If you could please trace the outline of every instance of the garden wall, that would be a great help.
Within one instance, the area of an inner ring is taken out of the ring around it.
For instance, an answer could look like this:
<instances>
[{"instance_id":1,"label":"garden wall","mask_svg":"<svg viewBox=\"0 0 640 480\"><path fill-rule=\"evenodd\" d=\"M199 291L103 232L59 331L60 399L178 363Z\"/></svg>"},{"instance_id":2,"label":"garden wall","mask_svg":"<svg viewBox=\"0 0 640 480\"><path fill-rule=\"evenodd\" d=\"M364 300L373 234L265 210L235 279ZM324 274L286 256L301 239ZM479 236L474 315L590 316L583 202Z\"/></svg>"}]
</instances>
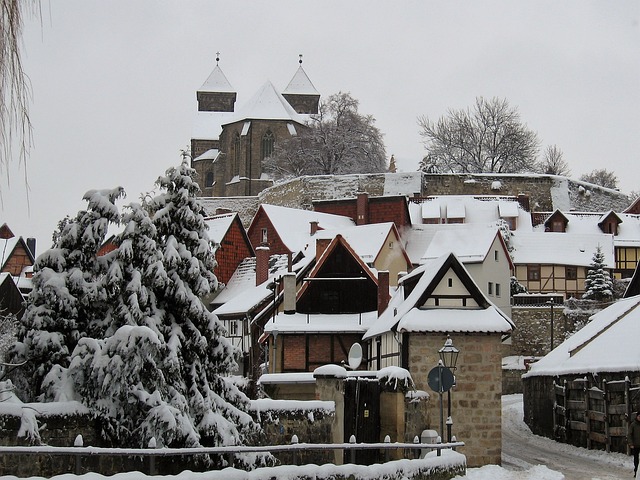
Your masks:
<instances>
[{"instance_id":1,"label":"garden wall","mask_svg":"<svg viewBox=\"0 0 640 480\"><path fill-rule=\"evenodd\" d=\"M64 447L73 446L77 436L81 434L84 446L109 447L99 439L100 426L79 403L76 408L70 408L69 404L51 404L46 404L6 405L0 410L0 444L4 446L24 446L36 444ZM290 445L293 434L297 435L300 443L331 443L331 428L335 407L333 402L318 402L258 400L252 402L251 413L263 427L265 434L260 443L266 445ZM0 475L33 476L48 476L77 471L81 473L90 471L110 475L124 471L150 471L149 459L96 455L81 458L80 470L76 468L77 457L65 455L0 454ZM155 459L157 471L166 474L176 473L185 469L195 469L189 457L160 457ZM331 461L332 452L306 450L297 453L296 464L309 463L322 464ZM291 453L283 452L275 456L283 464L293 464L294 459ZM39 437L28 438L24 432L37 420Z\"/></svg>"}]
</instances>

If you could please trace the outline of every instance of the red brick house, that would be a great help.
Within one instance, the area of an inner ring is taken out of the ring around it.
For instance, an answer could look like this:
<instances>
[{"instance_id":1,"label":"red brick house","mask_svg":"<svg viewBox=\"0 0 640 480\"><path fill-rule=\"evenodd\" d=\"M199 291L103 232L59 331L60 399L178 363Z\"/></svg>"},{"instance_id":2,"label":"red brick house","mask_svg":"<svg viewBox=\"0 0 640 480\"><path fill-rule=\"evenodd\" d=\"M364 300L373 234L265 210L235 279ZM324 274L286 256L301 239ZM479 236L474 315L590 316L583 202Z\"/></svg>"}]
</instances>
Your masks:
<instances>
[{"instance_id":1,"label":"red brick house","mask_svg":"<svg viewBox=\"0 0 640 480\"><path fill-rule=\"evenodd\" d=\"M317 230L328 229L337 229L354 225L353 221L348 217L307 210L283 207L274 205L262 204L258 209L247 231L250 242L254 249L261 245L269 246L271 254L296 254L316 246L312 244L311 237Z\"/></svg>"},{"instance_id":2,"label":"red brick house","mask_svg":"<svg viewBox=\"0 0 640 480\"><path fill-rule=\"evenodd\" d=\"M411 220L406 198L405 196L393 196L371 197L366 193L359 193L356 198L313 201L314 211L344 216L354 219L357 225L362 225L380 223L393 222L401 233L405 227L411 227Z\"/></svg>"},{"instance_id":3,"label":"red brick house","mask_svg":"<svg viewBox=\"0 0 640 480\"><path fill-rule=\"evenodd\" d=\"M16 237L5 222L0 228L0 273L8 273L12 278L14 283L19 286L23 294L27 294L30 290L30 280L33 274L33 266L35 262L35 239L28 238L26 243L22 237Z\"/></svg>"},{"instance_id":4,"label":"red brick house","mask_svg":"<svg viewBox=\"0 0 640 480\"><path fill-rule=\"evenodd\" d=\"M246 232L237 213L226 213L207 218L205 222L209 229L208 233L210 238L215 244L216 247L215 254L217 265L214 272L219 282L228 283L231 277L242 261L246 258L255 256L254 250L250 242Z\"/></svg>"}]
</instances>

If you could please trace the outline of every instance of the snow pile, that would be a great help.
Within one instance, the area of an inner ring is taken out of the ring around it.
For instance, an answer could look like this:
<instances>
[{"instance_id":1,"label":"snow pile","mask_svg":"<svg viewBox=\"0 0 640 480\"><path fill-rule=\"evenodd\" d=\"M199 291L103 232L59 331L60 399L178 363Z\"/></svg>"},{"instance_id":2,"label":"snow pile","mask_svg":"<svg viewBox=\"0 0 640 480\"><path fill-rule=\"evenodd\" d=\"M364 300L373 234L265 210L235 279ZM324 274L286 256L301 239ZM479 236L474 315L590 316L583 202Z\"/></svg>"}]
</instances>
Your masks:
<instances>
[{"instance_id":1,"label":"snow pile","mask_svg":"<svg viewBox=\"0 0 640 480\"><path fill-rule=\"evenodd\" d=\"M393 390L407 391L411 390L415 390L415 385L409 372L409 371L403 368L394 366L388 366L379 370L376 375L381 384L385 387L391 388Z\"/></svg>"}]
</instances>

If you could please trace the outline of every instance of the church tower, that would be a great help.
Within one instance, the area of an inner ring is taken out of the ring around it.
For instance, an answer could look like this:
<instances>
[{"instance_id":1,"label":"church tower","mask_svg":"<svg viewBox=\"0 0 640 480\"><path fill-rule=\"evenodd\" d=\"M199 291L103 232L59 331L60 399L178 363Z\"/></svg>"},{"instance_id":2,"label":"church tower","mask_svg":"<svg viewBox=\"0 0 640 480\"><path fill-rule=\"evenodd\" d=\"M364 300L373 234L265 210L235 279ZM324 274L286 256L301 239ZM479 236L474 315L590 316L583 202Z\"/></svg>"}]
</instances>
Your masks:
<instances>
[{"instance_id":1,"label":"church tower","mask_svg":"<svg viewBox=\"0 0 640 480\"><path fill-rule=\"evenodd\" d=\"M320 96L319 92L317 91L302 67L302 55L299 55L299 67L292 79L282 94L287 101L294 109L298 114L317 114Z\"/></svg>"},{"instance_id":2,"label":"church tower","mask_svg":"<svg viewBox=\"0 0 640 480\"><path fill-rule=\"evenodd\" d=\"M219 53L216 53L216 66L205 82L196 93L198 104L198 111L223 112L233 112L237 94L222 71L219 66Z\"/></svg>"}]
</instances>

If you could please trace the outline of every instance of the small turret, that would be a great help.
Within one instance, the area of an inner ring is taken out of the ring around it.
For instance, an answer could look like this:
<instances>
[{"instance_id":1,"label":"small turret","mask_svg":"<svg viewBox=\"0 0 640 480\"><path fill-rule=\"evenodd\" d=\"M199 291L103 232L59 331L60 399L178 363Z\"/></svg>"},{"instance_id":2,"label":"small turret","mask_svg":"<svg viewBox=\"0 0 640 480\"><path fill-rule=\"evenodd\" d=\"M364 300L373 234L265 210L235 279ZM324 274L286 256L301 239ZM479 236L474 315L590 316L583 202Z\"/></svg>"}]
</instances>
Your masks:
<instances>
[{"instance_id":1,"label":"small turret","mask_svg":"<svg viewBox=\"0 0 640 480\"><path fill-rule=\"evenodd\" d=\"M317 91L302 67L302 53L299 56L299 67L295 74L282 94L283 96L298 114L317 114L320 96L319 92Z\"/></svg>"}]
</instances>

